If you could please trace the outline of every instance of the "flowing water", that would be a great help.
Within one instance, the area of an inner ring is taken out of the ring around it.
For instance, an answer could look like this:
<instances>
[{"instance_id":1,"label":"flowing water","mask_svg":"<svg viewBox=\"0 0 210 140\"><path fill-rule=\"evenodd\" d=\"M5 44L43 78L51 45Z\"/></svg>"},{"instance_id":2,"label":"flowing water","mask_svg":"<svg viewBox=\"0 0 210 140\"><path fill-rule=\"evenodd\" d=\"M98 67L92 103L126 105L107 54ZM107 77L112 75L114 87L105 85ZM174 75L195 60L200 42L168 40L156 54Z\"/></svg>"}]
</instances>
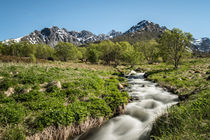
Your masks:
<instances>
[{"instance_id":1,"label":"flowing water","mask_svg":"<svg viewBox=\"0 0 210 140\"><path fill-rule=\"evenodd\" d=\"M157 86L158 85L149 81L145 81L143 77L144 73L137 73L133 71L128 75L128 79L129 85L128 92L134 101L126 106L125 114L111 119L105 123L99 128L92 129L86 133L74 139L77 140L142 140L149 139L149 135L152 128L152 125L156 118L166 112L168 108L172 105L176 104L178 101L178 96L170 93Z\"/></svg>"}]
</instances>

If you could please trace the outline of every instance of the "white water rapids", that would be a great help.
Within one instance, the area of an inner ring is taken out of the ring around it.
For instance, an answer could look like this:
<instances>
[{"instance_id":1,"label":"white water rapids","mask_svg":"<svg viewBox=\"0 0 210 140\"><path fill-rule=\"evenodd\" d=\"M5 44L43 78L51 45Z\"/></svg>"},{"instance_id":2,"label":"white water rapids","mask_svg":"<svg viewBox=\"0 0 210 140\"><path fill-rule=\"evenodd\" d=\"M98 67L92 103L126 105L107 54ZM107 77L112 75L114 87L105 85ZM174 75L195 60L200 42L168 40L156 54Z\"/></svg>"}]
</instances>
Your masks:
<instances>
[{"instance_id":1,"label":"white water rapids","mask_svg":"<svg viewBox=\"0 0 210 140\"><path fill-rule=\"evenodd\" d=\"M100 127L98 128L92 129L86 133L85 133L74 139L76 140L142 140L149 139L149 135L152 128L152 125L157 117L160 116L167 111L167 108L177 103L178 101L178 96L170 93L157 86L158 85L149 81L145 81L143 77L144 73L137 73L133 71L128 75L129 86L128 91L129 95L134 99L135 99L132 103L128 103L126 107L125 114L115 117L109 120Z\"/></svg>"}]
</instances>

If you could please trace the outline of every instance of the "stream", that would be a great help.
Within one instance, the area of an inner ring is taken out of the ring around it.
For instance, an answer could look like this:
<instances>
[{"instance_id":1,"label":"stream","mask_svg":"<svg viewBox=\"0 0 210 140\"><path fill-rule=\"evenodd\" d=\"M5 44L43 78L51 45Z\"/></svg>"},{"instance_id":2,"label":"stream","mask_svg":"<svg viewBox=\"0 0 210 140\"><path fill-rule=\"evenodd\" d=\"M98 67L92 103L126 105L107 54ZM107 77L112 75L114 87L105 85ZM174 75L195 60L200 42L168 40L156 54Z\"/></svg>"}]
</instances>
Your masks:
<instances>
[{"instance_id":1,"label":"stream","mask_svg":"<svg viewBox=\"0 0 210 140\"><path fill-rule=\"evenodd\" d=\"M169 107L177 103L178 103L178 96L170 93L157 86L157 84L149 81L144 80L144 73L136 73L135 71L131 71L131 73L127 76L129 85L128 92L131 97L134 101L132 103L128 103L125 110L125 114L115 117L109 120L100 127L98 128L92 129L86 133L82 134L73 140L145 140L149 139L151 128L152 130L152 125L157 117L161 116L162 114L166 112Z\"/></svg>"}]
</instances>

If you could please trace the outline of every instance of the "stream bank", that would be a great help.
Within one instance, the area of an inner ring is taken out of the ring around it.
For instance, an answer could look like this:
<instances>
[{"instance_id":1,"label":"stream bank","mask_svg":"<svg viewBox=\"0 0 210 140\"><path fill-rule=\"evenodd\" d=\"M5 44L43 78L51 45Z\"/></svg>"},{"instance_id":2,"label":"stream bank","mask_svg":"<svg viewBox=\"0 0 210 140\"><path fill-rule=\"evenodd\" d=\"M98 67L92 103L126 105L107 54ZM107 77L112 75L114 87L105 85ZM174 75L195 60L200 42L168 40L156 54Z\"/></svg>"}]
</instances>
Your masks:
<instances>
[{"instance_id":1,"label":"stream bank","mask_svg":"<svg viewBox=\"0 0 210 140\"><path fill-rule=\"evenodd\" d=\"M173 105L178 103L178 96L170 93L166 91L162 88L157 86L157 84L144 79L144 73L137 73L133 71L127 76L129 85L128 92L133 100L133 102L127 104L125 111L125 114L115 117L104 123L101 127L92 129L86 133L82 134L73 140L142 140L149 139L151 129L154 122L156 118L160 116L168 110L166 109Z\"/></svg>"}]
</instances>

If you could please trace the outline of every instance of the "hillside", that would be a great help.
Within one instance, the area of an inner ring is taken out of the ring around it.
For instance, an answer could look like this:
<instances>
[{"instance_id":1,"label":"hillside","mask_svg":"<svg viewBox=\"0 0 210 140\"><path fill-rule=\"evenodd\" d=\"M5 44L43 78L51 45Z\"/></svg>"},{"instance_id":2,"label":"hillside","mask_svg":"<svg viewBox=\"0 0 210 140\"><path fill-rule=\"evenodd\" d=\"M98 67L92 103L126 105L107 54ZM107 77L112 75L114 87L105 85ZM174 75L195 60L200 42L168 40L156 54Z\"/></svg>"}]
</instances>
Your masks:
<instances>
[{"instance_id":1,"label":"hillside","mask_svg":"<svg viewBox=\"0 0 210 140\"><path fill-rule=\"evenodd\" d=\"M118 36L112 39L112 40L117 42L118 41L127 41L131 43L132 44L139 41L155 39L159 38L160 36L167 28L163 26L162 28L159 24L156 24L152 22L144 20L138 23L138 24L133 26L128 30L120 36Z\"/></svg>"},{"instance_id":2,"label":"hillside","mask_svg":"<svg viewBox=\"0 0 210 140\"><path fill-rule=\"evenodd\" d=\"M61 138L63 137L63 133L68 131L68 135L64 135L67 137L72 137L77 135L99 125L114 115L121 113L123 107L128 101L128 97L127 93L119 90L117 85L121 82L121 83L126 80L117 76L113 68L106 66L91 65L71 63L52 63L38 64L2 63L0 65L0 139L23 139L28 138L33 139L38 137L42 139L49 139L56 136Z\"/></svg>"}]
</instances>

